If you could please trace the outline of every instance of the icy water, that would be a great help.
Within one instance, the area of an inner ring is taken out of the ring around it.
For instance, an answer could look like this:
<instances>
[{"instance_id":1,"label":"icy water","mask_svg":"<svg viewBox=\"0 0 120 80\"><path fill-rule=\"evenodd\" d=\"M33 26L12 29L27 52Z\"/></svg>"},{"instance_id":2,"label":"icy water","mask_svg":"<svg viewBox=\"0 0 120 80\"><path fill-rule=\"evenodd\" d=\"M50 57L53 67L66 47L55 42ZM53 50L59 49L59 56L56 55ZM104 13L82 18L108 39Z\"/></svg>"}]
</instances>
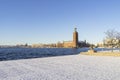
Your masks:
<instances>
[{"instance_id":1,"label":"icy water","mask_svg":"<svg viewBox=\"0 0 120 80\"><path fill-rule=\"evenodd\" d=\"M80 52L84 52L88 51L89 48L77 48L79 49L71 48L0 48L0 61L9 60L25 59L32 58L36 58L47 57L56 56L71 55L79 54ZM96 48L97 51L103 50L102 48ZM104 51L105 50L107 49L104 49Z\"/></svg>"}]
</instances>

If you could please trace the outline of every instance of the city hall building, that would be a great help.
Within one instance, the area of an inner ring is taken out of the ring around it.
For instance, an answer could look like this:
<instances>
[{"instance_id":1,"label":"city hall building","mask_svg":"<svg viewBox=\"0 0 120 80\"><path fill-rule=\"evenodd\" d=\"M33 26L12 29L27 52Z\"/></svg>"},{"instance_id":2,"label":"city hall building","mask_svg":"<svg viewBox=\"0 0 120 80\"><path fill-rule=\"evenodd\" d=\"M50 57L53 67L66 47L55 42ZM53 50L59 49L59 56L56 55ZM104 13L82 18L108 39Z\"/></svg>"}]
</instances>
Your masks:
<instances>
[{"instance_id":1,"label":"city hall building","mask_svg":"<svg viewBox=\"0 0 120 80\"><path fill-rule=\"evenodd\" d=\"M75 28L73 34L73 40L71 41L64 41L63 43L63 47L68 48L77 48L78 46L78 35L77 28Z\"/></svg>"}]
</instances>

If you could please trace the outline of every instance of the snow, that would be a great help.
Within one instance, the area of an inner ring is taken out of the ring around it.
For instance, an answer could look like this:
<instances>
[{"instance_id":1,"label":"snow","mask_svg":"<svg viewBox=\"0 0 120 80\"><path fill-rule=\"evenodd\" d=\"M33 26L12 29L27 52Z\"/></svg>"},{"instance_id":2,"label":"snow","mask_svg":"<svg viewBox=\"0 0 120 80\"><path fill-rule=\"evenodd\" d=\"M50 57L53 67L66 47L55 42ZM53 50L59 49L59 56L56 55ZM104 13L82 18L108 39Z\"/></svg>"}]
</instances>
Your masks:
<instances>
[{"instance_id":1,"label":"snow","mask_svg":"<svg viewBox=\"0 0 120 80\"><path fill-rule=\"evenodd\" d=\"M80 54L78 55L60 56L54 57L41 58L27 59L17 60L5 61L1 61L0 64L0 80L119 80L120 78L119 73L120 75L120 57L97 56L93 56L83 55Z\"/></svg>"}]
</instances>

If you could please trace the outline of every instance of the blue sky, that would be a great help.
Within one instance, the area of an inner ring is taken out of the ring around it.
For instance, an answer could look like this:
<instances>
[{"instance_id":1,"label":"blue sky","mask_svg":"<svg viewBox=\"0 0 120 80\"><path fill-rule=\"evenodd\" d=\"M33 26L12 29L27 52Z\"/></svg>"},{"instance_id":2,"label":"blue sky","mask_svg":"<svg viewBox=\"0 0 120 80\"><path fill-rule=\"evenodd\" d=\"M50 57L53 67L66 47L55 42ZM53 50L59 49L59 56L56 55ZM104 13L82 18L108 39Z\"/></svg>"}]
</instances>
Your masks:
<instances>
[{"instance_id":1,"label":"blue sky","mask_svg":"<svg viewBox=\"0 0 120 80\"><path fill-rule=\"evenodd\" d=\"M119 6L120 0L0 0L0 44L3 45L25 44L26 43L30 44L37 43L54 43L56 42L66 40L64 41L71 40L72 40L72 34L75 26L76 27L78 28L79 36L79 40L86 40L91 43L94 43L101 42L105 36L104 32L108 30L109 29L114 29L118 31L120 31L120 4Z\"/></svg>"}]
</instances>

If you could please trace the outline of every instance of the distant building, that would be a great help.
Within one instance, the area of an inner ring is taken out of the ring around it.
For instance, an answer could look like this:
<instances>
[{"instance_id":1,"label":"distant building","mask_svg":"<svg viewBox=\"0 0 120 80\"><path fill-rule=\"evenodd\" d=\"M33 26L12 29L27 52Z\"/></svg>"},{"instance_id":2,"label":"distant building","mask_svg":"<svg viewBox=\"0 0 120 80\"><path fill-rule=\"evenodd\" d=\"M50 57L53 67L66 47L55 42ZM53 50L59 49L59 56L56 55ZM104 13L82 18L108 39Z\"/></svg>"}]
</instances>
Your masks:
<instances>
[{"instance_id":1,"label":"distant building","mask_svg":"<svg viewBox=\"0 0 120 80\"><path fill-rule=\"evenodd\" d=\"M73 41L64 41L63 43L63 47L68 48L77 48L78 46L78 35L77 28L75 28L73 34Z\"/></svg>"},{"instance_id":2,"label":"distant building","mask_svg":"<svg viewBox=\"0 0 120 80\"><path fill-rule=\"evenodd\" d=\"M32 44L31 47L34 48L72 48L85 47L89 47L90 45L88 42L87 44L85 39L85 41L79 41L78 39L78 35L77 28L74 28L73 36L73 40L71 41L65 41L56 43L48 44Z\"/></svg>"},{"instance_id":3,"label":"distant building","mask_svg":"<svg viewBox=\"0 0 120 80\"><path fill-rule=\"evenodd\" d=\"M120 40L115 38L113 39L106 39L103 41L104 45L104 47L120 47Z\"/></svg>"}]
</instances>

